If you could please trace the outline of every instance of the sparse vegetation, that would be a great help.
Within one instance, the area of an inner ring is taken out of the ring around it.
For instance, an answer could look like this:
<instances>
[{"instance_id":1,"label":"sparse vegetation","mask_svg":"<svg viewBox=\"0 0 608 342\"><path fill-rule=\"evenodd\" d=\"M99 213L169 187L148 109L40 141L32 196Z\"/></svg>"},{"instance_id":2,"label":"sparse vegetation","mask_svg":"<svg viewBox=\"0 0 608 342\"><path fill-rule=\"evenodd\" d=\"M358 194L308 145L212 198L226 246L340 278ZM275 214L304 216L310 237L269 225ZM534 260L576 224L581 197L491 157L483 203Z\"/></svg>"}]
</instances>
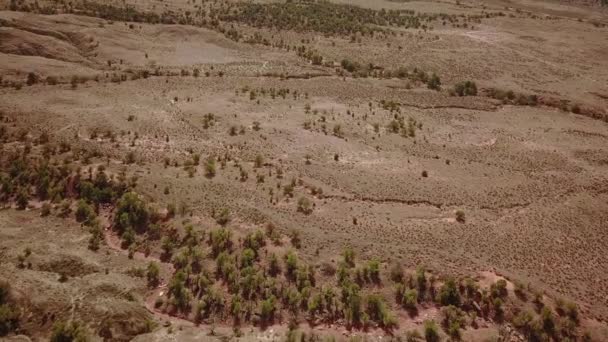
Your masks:
<instances>
[{"instance_id":1,"label":"sparse vegetation","mask_svg":"<svg viewBox=\"0 0 608 342\"><path fill-rule=\"evenodd\" d=\"M544 50L556 42L550 35L559 18L532 8L494 12L479 4L437 4L449 13L426 13L416 4L383 7L302 0L271 3L210 1L162 4L120 3L7 1L6 8L30 13L1 13L0 26L5 26L0 125L1 276L20 287L0 281L0 336L19 334L51 341L128 340L149 331L148 339L182 339L194 329L187 324L172 325L170 316L199 324L219 339L250 339L261 334L253 327L288 330L286 340L320 341L318 326L333 336L345 329L351 336L374 336L412 341L469 340L480 334L534 341L587 341L591 319L594 334L601 335L605 316L601 221L604 172L604 127L588 119L608 119L599 103L607 98L598 82L586 82L583 96L568 87L570 78L585 80L601 76L602 58L591 64L580 58L574 67ZM596 56L601 22L583 19L586 35L576 56ZM492 18L506 15L510 24L507 40ZM580 24L570 20L560 40L571 41L570 29ZM153 41L142 50L124 41ZM492 88L492 84L510 84L520 91ZM466 78L483 80L484 89ZM81 21L82 14L101 18ZM495 49L479 49L491 42ZM457 39L445 39L449 30Z\"/></svg>"}]
</instances>

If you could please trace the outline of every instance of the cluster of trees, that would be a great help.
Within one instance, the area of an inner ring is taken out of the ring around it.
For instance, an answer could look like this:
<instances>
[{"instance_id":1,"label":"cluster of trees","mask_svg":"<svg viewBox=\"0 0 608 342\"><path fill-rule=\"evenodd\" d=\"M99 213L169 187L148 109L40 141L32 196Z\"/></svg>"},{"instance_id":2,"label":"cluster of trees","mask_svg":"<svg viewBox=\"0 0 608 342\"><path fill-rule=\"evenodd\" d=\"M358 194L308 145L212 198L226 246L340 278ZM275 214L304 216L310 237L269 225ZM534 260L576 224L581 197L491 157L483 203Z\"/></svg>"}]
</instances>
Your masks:
<instances>
[{"instance_id":1,"label":"cluster of trees","mask_svg":"<svg viewBox=\"0 0 608 342\"><path fill-rule=\"evenodd\" d=\"M308 48L304 45L303 45L296 48L296 52L299 57L302 57L308 60L314 65L323 65L324 59L322 55L316 50L312 48ZM325 64L332 67L333 63L329 62Z\"/></svg>"},{"instance_id":2,"label":"cluster of trees","mask_svg":"<svg viewBox=\"0 0 608 342\"><path fill-rule=\"evenodd\" d=\"M457 95L458 96L476 96L477 94L477 87L475 82L474 81L470 81L466 80L468 81L460 82L454 85L454 88L449 93L453 96Z\"/></svg>"},{"instance_id":3,"label":"cluster of trees","mask_svg":"<svg viewBox=\"0 0 608 342\"><path fill-rule=\"evenodd\" d=\"M325 1L296 0L283 3L262 4L256 3L241 3L212 10L220 21L242 23L255 27L304 32L315 31L330 35L350 36L355 35L387 35L390 31L389 27L411 28L424 30L431 29L433 22L440 22L444 25L448 22L458 28L463 21L462 26L467 27L467 22L474 22L479 23L481 19L504 15L500 12L477 15L452 15L444 13L422 13L411 10L376 10L343 4L337 4Z\"/></svg>"},{"instance_id":4,"label":"cluster of trees","mask_svg":"<svg viewBox=\"0 0 608 342\"><path fill-rule=\"evenodd\" d=\"M476 326L478 317L501 323L508 317L509 321L523 333L530 341L561 340L571 339L577 336L577 327L579 320L578 310L576 304L557 300L555 311L542 302L542 295L537 295L534 301L538 315L514 305L510 300L506 281L501 279L492 284L488 289L481 289L477 283L472 278L457 279L447 278L441 284L437 285L438 280L433 276L429 277L423 268L418 268L414 274L405 275L401 267L396 263L390 270L390 278L396 283L395 290L396 301L413 316L417 314L419 306L425 303L432 303L441 306L440 325L452 339L459 340L461 336L461 329L468 324ZM433 335L437 333L430 323L425 323L425 336ZM516 292L520 299L527 300L524 294L525 290L520 286Z\"/></svg>"},{"instance_id":5,"label":"cluster of trees","mask_svg":"<svg viewBox=\"0 0 608 342\"><path fill-rule=\"evenodd\" d=\"M117 21L191 25L204 26L216 30L237 41L244 38L232 24L240 23L252 26L284 30L313 31L334 35L372 35L376 34L384 35L390 32L390 27L412 28L426 30L431 29L433 22L449 23L456 27L468 27L468 22L480 23L482 19L505 15L501 12L487 12L471 15L453 15L445 13L418 13L412 10L376 10L349 5L332 3L327 1L291 0L284 3L261 4L245 2L241 3L213 2L204 2L200 4L194 4L194 10L178 10L166 9L160 14L153 11L140 11L131 5L117 6L89 1L73 3L60 3L49 5L41 5L36 2L28 4L21 0L11 0L9 8L13 10L30 11L46 14L65 13L74 13ZM136 25L130 24L130 28L134 29Z\"/></svg>"},{"instance_id":6,"label":"cluster of trees","mask_svg":"<svg viewBox=\"0 0 608 342\"><path fill-rule=\"evenodd\" d=\"M222 227L203 232L187 225L181 235L176 229L168 230L161 239L163 259L171 262L176 270L169 282L167 297L156 304L158 308L199 321L213 317L220 319L231 317L236 325L246 322L265 326L286 314L295 322L303 317L314 322L343 322L354 327L376 326L389 330L397 325L390 303L376 289L386 285L379 262L374 259L358 267L353 249L346 249L335 273L335 283L319 281L314 267L300 260L293 249L281 254L267 248L269 238L275 246L282 243L272 225L265 232L255 231L235 242L231 229ZM36 139L40 153L34 157L30 147L2 154L0 178L2 201L12 201L24 207L33 196L58 203L57 214L66 216L71 213L71 200L77 200L74 218L97 232L93 235L100 239L99 221L96 216L100 205L107 204L114 207L113 227L122 236L125 248L134 246L138 235L160 238L159 223L161 218L141 197L131 191L125 175L108 176L103 167L85 171L72 169L65 164L52 163L49 158L54 153L48 143L48 136L42 135ZM511 306L506 280L500 280L483 290L471 279L447 279L440 282L420 267L414 274L406 274L399 265L391 269L389 278L394 282L396 302L413 316L422 304L442 306L441 327L456 340L460 335L460 329L470 322L474 325L477 316L500 322L509 318L525 334L539 340L578 336L579 310L574 303L557 302L555 310L543 304L542 295L534 298L537 314ZM7 284L0 284L0 332L10 332L16 325L18 319ZM152 263L147 267L146 276L150 288L161 282L159 264ZM57 336L78 335L82 329L71 324L57 327ZM225 209L214 215L219 225L225 225L231 217ZM432 338L438 334L434 323L430 322L425 325L425 336ZM301 242L298 234L291 234L292 247L298 248ZM518 285L515 293L525 299L525 289ZM26 142L27 138L17 133L13 138ZM264 165L261 157L256 159L256 166ZM292 190L296 183L295 178L290 185ZM385 103L391 109L397 106Z\"/></svg>"},{"instance_id":7,"label":"cluster of trees","mask_svg":"<svg viewBox=\"0 0 608 342\"><path fill-rule=\"evenodd\" d=\"M286 99L287 96L291 94L294 100L299 98L304 95L308 98L308 95L299 93L297 90L293 90L289 88L276 88L272 87L268 88L261 87L257 88L252 88L245 86L240 89L240 93L244 94L248 94L251 101L255 100L259 97L265 97L269 96L273 100L279 97ZM235 91L238 96L239 93L239 89Z\"/></svg>"},{"instance_id":8,"label":"cluster of trees","mask_svg":"<svg viewBox=\"0 0 608 342\"><path fill-rule=\"evenodd\" d=\"M293 30L301 32L313 31L336 35L349 35L354 33L371 34L376 31L383 31L378 25L409 26L416 27L420 26L420 20L416 15L401 16L396 13L391 15L387 12L383 12L347 5L342 5L319 1L291 1L284 3L263 4L253 3L245 3L235 7L232 11L227 10L218 17L224 21L244 23L254 27L263 27L284 30Z\"/></svg>"},{"instance_id":9,"label":"cluster of trees","mask_svg":"<svg viewBox=\"0 0 608 342\"><path fill-rule=\"evenodd\" d=\"M400 67L393 70L388 70L372 64L363 64L346 58L341 61L341 68L356 77L396 78L409 80L415 84L425 84L428 89L440 91L441 89L441 78L435 73L430 74L423 70L415 66L411 71L404 67ZM412 85L408 83L408 88Z\"/></svg>"},{"instance_id":10,"label":"cluster of trees","mask_svg":"<svg viewBox=\"0 0 608 342\"><path fill-rule=\"evenodd\" d=\"M387 130L392 133L399 134L404 137L416 137L416 130L422 129L422 123L417 121L411 117L408 118L407 123L402 115L395 114L393 119L387 126Z\"/></svg>"},{"instance_id":11,"label":"cluster of trees","mask_svg":"<svg viewBox=\"0 0 608 342\"><path fill-rule=\"evenodd\" d=\"M591 341L590 336L586 333L579 335L578 328L580 322L578 308L576 304L571 302L565 302L559 299L556 301L555 310L553 310L542 302L542 295L538 293L533 301L534 305L534 311L524 309L519 311L512 320L513 325L520 330L525 337L531 341L537 341L554 340L559 341L576 340L580 337L580 341Z\"/></svg>"},{"instance_id":12,"label":"cluster of trees","mask_svg":"<svg viewBox=\"0 0 608 342\"><path fill-rule=\"evenodd\" d=\"M287 314L290 320L296 321L304 316L307 320L332 322L343 319L350 325L357 327L376 325L389 329L397 324L386 300L379 294L365 291L365 286L380 285L380 269L378 261L371 261L365 267L356 268L353 250L347 250L340 267L337 291L330 283L320 287L313 267L302 262L295 251L289 250L281 256L266 249L267 239L271 239L275 244L281 242L273 237L274 229L251 233L241 239L239 244L234 242L231 231L226 228L212 229L205 237L189 226L184 236L174 238L171 260L176 270L169 282L169 289L166 299L161 299L156 303L159 309L200 322L213 318L220 319L230 317L236 325L246 322L263 326L271 324L278 318ZM147 276L150 287L159 283L157 265L151 263L148 268ZM201 244L204 240L209 247L208 254Z\"/></svg>"},{"instance_id":13,"label":"cluster of trees","mask_svg":"<svg viewBox=\"0 0 608 342\"><path fill-rule=\"evenodd\" d=\"M485 91L487 96L501 101L505 104L525 105L530 106L536 106L538 103L538 99L537 95L533 94L528 95L520 93L516 93L511 90L507 90L507 91L495 88L490 88Z\"/></svg>"},{"instance_id":14,"label":"cluster of trees","mask_svg":"<svg viewBox=\"0 0 608 342\"><path fill-rule=\"evenodd\" d=\"M74 170L67 164L58 164L51 162L51 154L62 153L67 151L57 151L52 145L45 144L41 146L42 158L31 154L31 147L26 147L22 152L4 153L5 158L1 160L3 169L7 171L0 174L0 200L6 201L14 200L20 209L25 209L30 199L35 198L42 201L50 201L56 203L69 198L79 198L97 207L101 204L113 203L128 187L125 175L119 175L118 180L108 177L102 165L95 172L91 169L84 173L80 170Z\"/></svg>"},{"instance_id":15,"label":"cluster of trees","mask_svg":"<svg viewBox=\"0 0 608 342\"><path fill-rule=\"evenodd\" d=\"M47 134L42 134L32 142L38 144L35 151L26 137L11 137L24 142L25 147L21 150L6 151L0 160L0 201L16 203L17 209L25 209L33 199L44 201L41 212L42 216L51 215L54 206L56 214L61 217L67 217L73 213L76 220L89 228L92 234L88 247L97 251L103 236L97 216L101 205L118 205L119 213L115 221L115 226L121 233L135 229L139 232L148 224L150 216L142 204L136 201L137 196L127 191L131 185L124 173L108 176L103 165L85 170L74 167L67 163L56 163L52 157L71 151L69 144L62 144L58 147L51 144ZM87 152L72 152L73 157L81 157L85 163L90 156ZM72 201L76 201L75 209Z\"/></svg>"}]
</instances>

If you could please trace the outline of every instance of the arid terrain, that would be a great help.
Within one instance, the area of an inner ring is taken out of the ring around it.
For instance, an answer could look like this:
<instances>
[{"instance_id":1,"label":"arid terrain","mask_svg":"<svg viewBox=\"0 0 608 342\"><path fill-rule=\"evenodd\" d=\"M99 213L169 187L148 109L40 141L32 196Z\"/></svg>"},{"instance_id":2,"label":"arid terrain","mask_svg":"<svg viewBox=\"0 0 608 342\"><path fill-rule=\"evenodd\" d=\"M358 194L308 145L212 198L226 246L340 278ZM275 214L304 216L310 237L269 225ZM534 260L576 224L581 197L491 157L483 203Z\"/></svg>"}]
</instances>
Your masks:
<instances>
[{"instance_id":1,"label":"arid terrain","mask_svg":"<svg viewBox=\"0 0 608 342\"><path fill-rule=\"evenodd\" d=\"M511 0L467 1L368 0L290 1L184 0L62 1L0 0L0 340L15 341L387 341L608 341L608 5L603 1Z\"/></svg>"}]
</instances>

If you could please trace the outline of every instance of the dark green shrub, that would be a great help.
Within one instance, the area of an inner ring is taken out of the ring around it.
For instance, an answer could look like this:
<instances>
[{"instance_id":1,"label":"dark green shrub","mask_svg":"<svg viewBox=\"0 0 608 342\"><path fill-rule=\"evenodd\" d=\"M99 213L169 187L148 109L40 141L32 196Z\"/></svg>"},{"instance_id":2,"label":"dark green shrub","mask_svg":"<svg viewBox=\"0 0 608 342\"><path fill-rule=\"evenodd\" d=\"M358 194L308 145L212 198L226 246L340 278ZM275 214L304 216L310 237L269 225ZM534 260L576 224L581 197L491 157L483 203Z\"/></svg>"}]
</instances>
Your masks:
<instances>
[{"instance_id":1,"label":"dark green shrub","mask_svg":"<svg viewBox=\"0 0 608 342\"><path fill-rule=\"evenodd\" d=\"M276 254L272 253L269 257L268 266L268 270L269 274L273 277L275 277L281 273L281 269L278 257L277 258Z\"/></svg>"}]
</instances>

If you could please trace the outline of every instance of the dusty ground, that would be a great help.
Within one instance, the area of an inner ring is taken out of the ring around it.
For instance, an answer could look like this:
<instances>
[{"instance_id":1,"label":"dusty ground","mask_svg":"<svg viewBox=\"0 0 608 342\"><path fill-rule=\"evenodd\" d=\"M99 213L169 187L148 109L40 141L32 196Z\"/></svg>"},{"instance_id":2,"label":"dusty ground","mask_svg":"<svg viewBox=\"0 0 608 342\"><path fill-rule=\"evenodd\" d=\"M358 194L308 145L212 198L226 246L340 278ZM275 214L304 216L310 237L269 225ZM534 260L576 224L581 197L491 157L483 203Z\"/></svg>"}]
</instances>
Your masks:
<instances>
[{"instance_id":1,"label":"dusty ground","mask_svg":"<svg viewBox=\"0 0 608 342\"><path fill-rule=\"evenodd\" d=\"M364 37L354 44L346 37L327 37L320 34L237 27L288 41L306 40L328 60L339 62L345 57L390 68L417 67L440 75L444 90L437 92L404 80L337 76L334 67L316 66L286 50L231 41L215 30L187 25L133 24L69 14L46 15L8 11L0 11L0 74L6 87L0 88L0 109L32 132L47 131L53 139L100 152L111 173L125 170L138 177L137 190L160 207L187 204L191 221L202 226L213 226L212 210L229 208L234 229L243 234L272 220L283 234L297 228L303 239L302 257L315 264L337 260L345 246L352 246L362 258L377 257L386 262L397 260L412 268L422 264L433 270L461 275L492 271L544 290L552 296L576 300L598 336L605 334L608 316L608 190L608 122L554 108L506 105L484 96L452 97L447 90L458 81L475 80L479 88L494 87L566 100L597 108L608 116L608 28L592 24L608 22L605 9L542 1L492 1L484 8L477 2L360 1L347 3L372 7L452 14L503 11L506 16L483 19L472 27L435 26L430 32L402 28L403 34L383 39ZM16 271L12 262L0 263L0 275L15 274L18 291L53 302L44 304L80 314L120 308L138 315L151 315L143 307L121 297L125 292L144 293L143 280L125 274L129 268L145 264L112 250L94 254L78 243L82 232L58 219L42 219L30 213L0 212L1 256L8 261L27 246L32 246L35 270ZM191 178L181 166L195 151L201 158L231 156L249 173L244 183L232 160L218 169L216 177L206 178L201 164ZM400 115L422 124L408 139L387 129L394 115L381 107L380 100L400 102ZM66 283L56 283L51 263L75 259L88 274L77 274ZM191 9L189 2L129 1L141 10ZM60 85L40 84L14 89L10 82L25 82L28 72L59 78ZM295 210L300 196L312 200L315 207L309 216ZM187 327L174 338L195 340L209 333ZM131 80L135 70L163 71L165 75ZM300 180L291 199L279 187L294 178ZM166 327L138 339L142 341L166 339ZM284 99L259 92L273 88L290 90ZM308 79L276 77L308 73L325 75ZM204 114L214 113L215 125L204 129ZM74 75L90 79L73 87L69 83ZM136 164L122 163L128 152L134 152ZM200 76L180 75L181 69L191 71L200 68ZM455 221L457 209L465 212L466 223ZM112 82L113 75L129 74L125 82ZM253 167L257 155L263 156L263 168ZM58 230L66 231L65 239L56 240ZM312 196L312 189L322 188L322 196ZM481 331L466 338L484 338ZM255 99L250 98L250 89L258 89ZM256 182L256 175L265 175L264 182ZM228 134L232 126L243 133Z\"/></svg>"}]
</instances>

